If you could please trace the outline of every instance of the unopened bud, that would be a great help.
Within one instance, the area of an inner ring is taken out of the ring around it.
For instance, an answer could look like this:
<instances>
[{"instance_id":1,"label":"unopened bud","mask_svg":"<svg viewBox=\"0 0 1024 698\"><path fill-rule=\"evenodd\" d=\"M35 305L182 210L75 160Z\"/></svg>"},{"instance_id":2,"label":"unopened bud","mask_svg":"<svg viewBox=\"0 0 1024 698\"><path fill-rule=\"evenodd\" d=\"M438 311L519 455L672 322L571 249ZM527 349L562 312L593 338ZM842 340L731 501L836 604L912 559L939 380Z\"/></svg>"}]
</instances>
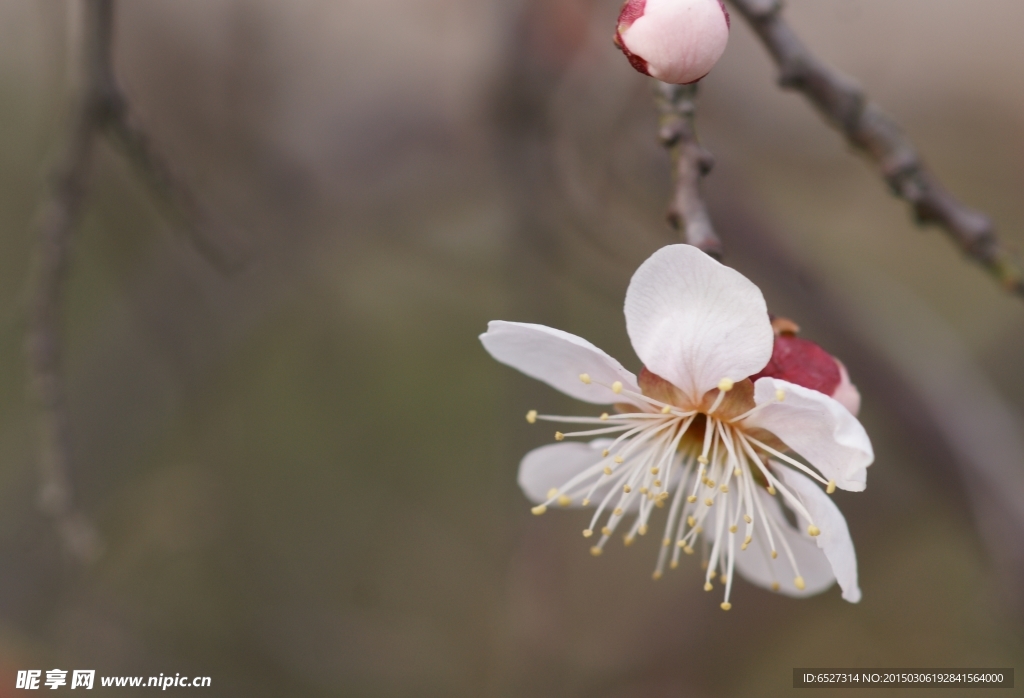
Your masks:
<instances>
[{"instance_id":1,"label":"unopened bud","mask_svg":"<svg viewBox=\"0 0 1024 698\"><path fill-rule=\"evenodd\" d=\"M721 0L627 0L620 13L615 36L615 43L638 71L667 83L686 84L696 82L708 73L724 52L729 34L729 15Z\"/></svg>"}]
</instances>

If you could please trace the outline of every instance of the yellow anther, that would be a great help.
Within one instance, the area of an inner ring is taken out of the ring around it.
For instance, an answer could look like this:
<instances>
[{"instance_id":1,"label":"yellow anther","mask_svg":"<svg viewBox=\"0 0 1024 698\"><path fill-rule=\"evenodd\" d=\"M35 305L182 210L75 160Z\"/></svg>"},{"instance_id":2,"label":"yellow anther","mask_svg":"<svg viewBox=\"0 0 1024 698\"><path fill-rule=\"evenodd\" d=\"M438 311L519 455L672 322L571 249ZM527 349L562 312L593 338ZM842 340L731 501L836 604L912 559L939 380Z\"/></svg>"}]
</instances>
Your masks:
<instances>
[{"instance_id":1,"label":"yellow anther","mask_svg":"<svg viewBox=\"0 0 1024 698\"><path fill-rule=\"evenodd\" d=\"M632 491L632 487L627 484L623 486L623 491L628 494Z\"/></svg>"},{"instance_id":2,"label":"yellow anther","mask_svg":"<svg viewBox=\"0 0 1024 698\"><path fill-rule=\"evenodd\" d=\"M698 526L693 529L695 533L699 534L703 532L703 528L702 526Z\"/></svg>"},{"instance_id":3,"label":"yellow anther","mask_svg":"<svg viewBox=\"0 0 1024 698\"><path fill-rule=\"evenodd\" d=\"M729 530L730 533L736 533L738 529L739 528L735 525L730 525Z\"/></svg>"},{"instance_id":4,"label":"yellow anther","mask_svg":"<svg viewBox=\"0 0 1024 698\"><path fill-rule=\"evenodd\" d=\"M624 535L623 542L624 546L630 546L635 542L635 538L631 536L626 535L625 537Z\"/></svg>"},{"instance_id":5,"label":"yellow anther","mask_svg":"<svg viewBox=\"0 0 1024 698\"><path fill-rule=\"evenodd\" d=\"M538 516L543 514L547 511L547 507L544 505L539 505L532 508L531 511L534 515L538 515Z\"/></svg>"},{"instance_id":6,"label":"yellow anther","mask_svg":"<svg viewBox=\"0 0 1024 698\"><path fill-rule=\"evenodd\" d=\"M716 484L714 480L713 480L709 479L707 479L706 483L709 488L714 488Z\"/></svg>"},{"instance_id":7,"label":"yellow anther","mask_svg":"<svg viewBox=\"0 0 1024 698\"><path fill-rule=\"evenodd\" d=\"M709 507L713 505L713 500L710 498L706 498L705 501L706 506L708 506Z\"/></svg>"},{"instance_id":8,"label":"yellow anther","mask_svg":"<svg viewBox=\"0 0 1024 698\"><path fill-rule=\"evenodd\" d=\"M804 580L802 576L797 576L794 580L794 584L798 590L804 590L806 585Z\"/></svg>"},{"instance_id":9,"label":"yellow anther","mask_svg":"<svg viewBox=\"0 0 1024 698\"><path fill-rule=\"evenodd\" d=\"M733 472L733 476L738 478L742 476L742 472L739 468L735 468Z\"/></svg>"},{"instance_id":10,"label":"yellow anther","mask_svg":"<svg viewBox=\"0 0 1024 698\"><path fill-rule=\"evenodd\" d=\"M694 495L689 495L687 498L687 502L691 503L695 503L697 501L697 497Z\"/></svg>"},{"instance_id":11,"label":"yellow anther","mask_svg":"<svg viewBox=\"0 0 1024 698\"><path fill-rule=\"evenodd\" d=\"M608 457L609 453L610 453L608 449L604 449L602 452L602 457Z\"/></svg>"},{"instance_id":12,"label":"yellow anther","mask_svg":"<svg viewBox=\"0 0 1024 698\"><path fill-rule=\"evenodd\" d=\"M588 528L583 531L583 537L588 538L592 536L593 534L593 530Z\"/></svg>"},{"instance_id":13,"label":"yellow anther","mask_svg":"<svg viewBox=\"0 0 1024 698\"><path fill-rule=\"evenodd\" d=\"M652 579L656 581L658 580L662 577L662 573L663 572L655 570L652 575Z\"/></svg>"},{"instance_id":14,"label":"yellow anther","mask_svg":"<svg viewBox=\"0 0 1024 698\"><path fill-rule=\"evenodd\" d=\"M713 580L717 575L717 570L712 569L709 574L709 578Z\"/></svg>"},{"instance_id":15,"label":"yellow anther","mask_svg":"<svg viewBox=\"0 0 1024 698\"><path fill-rule=\"evenodd\" d=\"M706 571L709 565L709 564L707 560L702 560L701 565L701 569Z\"/></svg>"},{"instance_id":16,"label":"yellow anther","mask_svg":"<svg viewBox=\"0 0 1024 698\"><path fill-rule=\"evenodd\" d=\"M553 499L557 496L559 492L557 488L551 488L547 493L547 499Z\"/></svg>"},{"instance_id":17,"label":"yellow anther","mask_svg":"<svg viewBox=\"0 0 1024 698\"><path fill-rule=\"evenodd\" d=\"M669 565L671 569L675 569L679 566L677 565L679 564L677 560L671 560Z\"/></svg>"},{"instance_id":18,"label":"yellow anther","mask_svg":"<svg viewBox=\"0 0 1024 698\"><path fill-rule=\"evenodd\" d=\"M556 437L554 437L556 441L562 441L565 437L564 433L558 432L556 430L555 436Z\"/></svg>"},{"instance_id":19,"label":"yellow anther","mask_svg":"<svg viewBox=\"0 0 1024 698\"><path fill-rule=\"evenodd\" d=\"M749 536L746 536L743 543L744 547L749 545L752 541L752 536L747 535Z\"/></svg>"},{"instance_id":20,"label":"yellow anther","mask_svg":"<svg viewBox=\"0 0 1024 698\"><path fill-rule=\"evenodd\" d=\"M591 380L590 376L586 373L583 373L579 375L579 379L585 384L591 384Z\"/></svg>"},{"instance_id":21,"label":"yellow anther","mask_svg":"<svg viewBox=\"0 0 1024 698\"><path fill-rule=\"evenodd\" d=\"M653 485L655 488L659 488L663 485L661 481L657 479L653 481Z\"/></svg>"},{"instance_id":22,"label":"yellow anther","mask_svg":"<svg viewBox=\"0 0 1024 698\"><path fill-rule=\"evenodd\" d=\"M718 385L719 390L723 392L728 392L734 387L735 383L732 379L727 377L722 379L721 379Z\"/></svg>"},{"instance_id":23,"label":"yellow anther","mask_svg":"<svg viewBox=\"0 0 1024 698\"><path fill-rule=\"evenodd\" d=\"M772 550L771 553L771 557L772 559L776 559L778 556L778 554L776 550Z\"/></svg>"},{"instance_id":24,"label":"yellow anther","mask_svg":"<svg viewBox=\"0 0 1024 698\"><path fill-rule=\"evenodd\" d=\"M710 591L714 588L710 582L706 582L704 586L704 590L706 591Z\"/></svg>"},{"instance_id":25,"label":"yellow anther","mask_svg":"<svg viewBox=\"0 0 1024 698\"><path fill-rule=\"evenodd\" d=\"M719 605L720 606L722 610L726 611L730 610L732 606L730 602L724 602Z\"/></svg>"},{"instance_id":26,"label":"yellow anther","mask_svg":"<svg viewBox=\"0 0 1024 698\"><path fill-rule=\"evenodd\" d=\"M623 386L620 381L615 381L612 385L612 391L616 394L622 393Z\"/></svg>"},{"instance_id":27,"label":"yellow anther","mask_svg":"<svg viewBox=\"0 0 1024 698\"><path fill-rule=\"evenodd\" d=\"M563 494L563 495L559 496L558 500L558 504L563 507L568 507L571 503L572 499L568 496Z\"/></svg>"},{"instance_id":28,"label":"yellow anther","mask_svg":"<svg viewBox=\"0 0 1024 698\"><path fill-rule=\"evenodd\" d=\"M773 496L777 494L777 490L771 485L769 485L768 490L767 490L769 494Z\"/></svg>"},{"instance_id":29,"label":"yellow anther","mask_svg":"<svg viewBox=\"0 0 1024 698\"><path fill-rule=\"evenodd\" d=\"M722 484L719 489L723 493L728 493L729 491L728 485Z\"/></svg>"},{"instance_id":30,"label":"yellow anther","mask_svg":"<svg viewBox=\"0 0 1024 698\"><path fill-rule=\"evenodd\" d=\"M834 480L830 480L827 485L826 490L827 494L831 494L835 492L836 488L836 484Z\"/></svg>"},{"instance_id":31,"label":"yellow anther","mask_svg":"<svg viewBox=\"0 0 1024 698\"><path fill-rule=\"evenodd\" d=\"M601 547L599 546L593 546L590 550L591 554L596 557L601 555L603 551Z\"/></svg>"},{"instance_id":32,"label":"yellow anther","mask_svg":"<svg viewBox=\"0 0 1024 698\"><path fill-rule=\"evenodd\" d=\"M660 509L660 508L664 508L665 504L665 500L658 498L655 502L655 506Z\"/></svg>"},{"instance_id":33,"label":"yellow anther","mask_svg":"<svg viewBox=\"0 0 1024 698\"><path fill-rule=\"evenodd\" d=\"M639 491L640 491L641 494L648 494L649 490L647 487L641 487Z\"/></svg>"},{"instance_id":34,"label":"yellow anther","mask_svg":"<svg viewBox=\"0 0 1024 698\"><path fill-rule=\"evenodd\" d=\"M623 463L624 459L621 455L616 455L613 460L617 464L619 464Z\"/></svg>"},{"instance_id":35,"label":"yellow anther","mask_svg":"<svg viewBox=\"0 0 1024 698\"><path fill-rule=\"evenodd\" d=\"M808 534L813 537L818 536L821 532L818 527L814 525L810 525L808 528Z\"/></svg>"},{"instance_id":36,"label":"yellow anther","mask_svg":"<svg viewBox=\"0 0 1024 698\"><path fill-rule=\"evenodd\" d=\"M621 517L623 513L623 511L621 508L617 508L613 510L613 515L617 517Z\"/></svg>"},{"instance_id":37,"label":"yellow anther","mask_svg":"<svg viewBox=\"0 0 1024 698\"><path fill-rule=\"evenodd\" d=\"M536 422L538 414L536 410L529 410L526 416L526 421L531 424L533 424Z\"/></svg>"},{"instance_id":38,"label":"yellow anther","mask_svg":"<svg viewBox=\"0 0 1024 698\"><path fill-rule=\"evenodd\" d=\"M703 484L707 486L709 481L707 477L705 476L703 476L701 481L702 483Z\"/></svg>"},{"instance_id":39,"label":"yellow anther","mask_svg":"<svg viewBox=\"0 0 1024 698\"><path fill-rule=\"evenodd\" d=\"M651 475L655 475L659 474L660 470L658 467L652 467L650 470Z\"/></svg>"},{"instance_id":40,"label":"yellow anther","mask_svg":"<svg viewBox=\"0 0 1024 698\"><path fill-rule=\"evenodd\" d=\"M607 466L603 469L604 476L605 475L611 475L613 471L611 467Z\"/></svg>"},{"instance_id":41,"label":"yellow anther","mask_svg":"<svg viewBox=\"0 0 1024 698\"><path fill-rule=\"evenodd\" d=\"M690 555L694 554L694 549L689 546L685 546L684 545L683 550L685 554Z\"/></svg>"},{"instance_id":42,"label":"yellow anther","mask_svg":"<svg viewBox=\"0 0 1024 698\"><path fill-rule=\"evenodd\" d=\"M775 397L778 402L782 402L785 400L786 394L784 390L780 388L775 391Z\"/></svg>"},{"instance_id":43,"label":"yellow anther","mask_svg":"<svg viewBox=\"0 0 1024 698\"><path fill-rule=\"evenodd\" d=\"M670 413L672 409L671 405L666 405L662 407L661 412L663 414L668 414Z\"/></svg>"},{"instance_id":44,"label":"yellow anther","mask_svg":"<svg viewBox=\"0 0 1024 698\"><path fill-rule=\"evenodd\" d=\"M747 549L748 545L745 541L741 546L741 551L743 551Z\"/></svg>"},{"instance_id":45,"label":"yellow anther","mask_svg":"<svg viewBox=\"0 0 1024 698\"><path fill-rule=\"evenodd\" d=\"M669 538L664 538L662 542L663 547L670 547L671 543L671 539Z\"/></svg>"},{"instance_id":46,"label":"yellow anther","mask_svg":"<svg viewBox=\"0 0 1024 698\"><path fill-rule=\"evenodd\" d=\"M696 526L696 521L695 517L691 515L692 516L688 516L687 521L688 524L691 528Z\"/></svg>"},{"instance_id":47,"label":"yellow anther","mask_svg":"<svg viewBox=\"0 0 1024 698\"><path fill-rule=\"evenodd\" d=\"M749 514L745 514L743 517L744 521L748 524L752 523L752 519Z\"/></svg>"},{"instance_id":48,"label":"yellow anther","mask_svg":"<svg viewBox=\"0 0 1024 698\"><path fill-rule=\"evenodd\" d=\"M648 527L646 524L642 524L638 529L638 534L641 536L645 536L648 531Z\"/></svg>"},{"instance_id":49,"label":"yellow anther","mask_svg":"<svg viewBox=\"0 0 1024 698\"><path fill-rule=\"evenodd\" d=\"M600 417L601 421L605 421L609 419L609 414L607 413L602 413Z\"/></svg>"},{"instance_id":50,"label":"yellow anther","mask_svg":"<svg viewBox=\"0 0 1024 698\"><path fill-rule=\"evenodd\" d=\"M606 536L610 536L612 534L612 530L609 526L604 526L601 530L602 534Z\"/></svg>"},{"instance_id":51,"label":"yellow anther","mask_svg":"<svg viewBox=\"0 0 1024 698\"><path fill-rule=\"evenodd\" d=\"M772 582L771 586L771 590L776 592L780 590L780 586L778 582Z\"/></svg>"},{"instance_id":52,"label":"yellow anther","mask_svg":"<svg viewBox=\"0 0 1024 698\"><path fill-rule=\"evenodd\" d=\"M705 465L709 463L707 456L702 454L697 459L699 463L705 464Z\"/></svg>"},{"instance_id":53,"label":"yellow anther","mask_svg":"<svg viewBox=\"0 0 1024 698\"><path fill-rule=\"evenodd\" d=\"M588 506L591 502L588 498L584 498L581 503L581 505L585 507Z\"/></svg>"}]
</instances>

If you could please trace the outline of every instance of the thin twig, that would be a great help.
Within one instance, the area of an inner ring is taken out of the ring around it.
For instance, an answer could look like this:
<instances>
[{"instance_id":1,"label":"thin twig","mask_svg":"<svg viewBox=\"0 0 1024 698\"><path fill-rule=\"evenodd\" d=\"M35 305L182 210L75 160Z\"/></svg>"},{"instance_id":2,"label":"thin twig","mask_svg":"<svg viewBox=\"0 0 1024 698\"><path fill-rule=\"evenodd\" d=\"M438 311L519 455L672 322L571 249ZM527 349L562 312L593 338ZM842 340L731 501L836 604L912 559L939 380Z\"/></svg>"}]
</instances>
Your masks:
<instances>
[{"instance_id":1,"label":"thin twig","mask_svg":"<svg viewBox=\"0 0 1024 698\"><path fill-rule=\"evenodd\" d=\"M706 207L700 195L700 181L712 168L714 161L712 154L700 145L696 137L695 123L697 85L675 85L654 81L656 101L660 116L659 138L671 155L673 174L673 191L667 215L670 225L682 234L685 242L716 258L721 258L723 250L721 242L716 234Z\"/></svg>"},{"instance_id":2,"label":"thin twig","mask_svg":"<svg viewBox=\"0 0 1024 698\"><path fill-rule=\"evenodd\" d=\"M825 64L811 53L783 17L780 0L729 0L750 25L772 56L780 71L779 81L781 86L799 91L814 105L829 123L843 133L850 145L870 158L878 167L893 193L909 203L919 224L936 224L944 229L965 254L982 265L1008 290L1024 296L1024 278L1013 255L1002 245L989 218L984 214L965 205L950 194L923 164L914 146L902 132L897 123L872 103L853 79Z\"/></svg>"},{"instance_id":3,"label":"thin twig","mask_svg":"<svg viewBox=\"0 0 1024 698\"><path fill-rule=\"evenodd\" d=\"M79 559L95 555L97 538L91 528L76 511L72 501L70 475L71 448L64 379L61 370L60 310L69 260L72 233L80 217L97 126L103 121L111 90L110 75L102 67L109 64L112 4L109 0L95 0L86 3L83 18L85 28L82 50L83 84L73 106L64 149L53 172L50 197L43 210L31 287L26 348L31 390L39 408L40 452L37 458L41 481L39 507L54 520L66 548Z\"/></svg>"},{"instance_id":4,"label":"thin twig","mask_svg":"<svg viewBox=\"0 0 1024 698\"><path fill-rule=\"evenodd\" d=\"M61 368L61 307L70 258L72 238L83 208L87 181L96 137L104 134L126 156L165 207L189 231L192 243L217 269L230 270L238 268L243 257L236 242L207 226L201 209L186 188L172 176L163 159L154 150L145 134L130 122L128 104L115 79L112 60L115 0L83 0L83 37L81 60L81 86L74 100L62 152L52 173L50 193L41 217L29 299L26 349L31 395L38 404L40 436L39 466L41 482L39 505L43 512L52 517L67 550L79 559L88 560L98 554L99 541L92 527L75 509L71 488L72 456L65 383Z\"/></svg>"}]
</instances>

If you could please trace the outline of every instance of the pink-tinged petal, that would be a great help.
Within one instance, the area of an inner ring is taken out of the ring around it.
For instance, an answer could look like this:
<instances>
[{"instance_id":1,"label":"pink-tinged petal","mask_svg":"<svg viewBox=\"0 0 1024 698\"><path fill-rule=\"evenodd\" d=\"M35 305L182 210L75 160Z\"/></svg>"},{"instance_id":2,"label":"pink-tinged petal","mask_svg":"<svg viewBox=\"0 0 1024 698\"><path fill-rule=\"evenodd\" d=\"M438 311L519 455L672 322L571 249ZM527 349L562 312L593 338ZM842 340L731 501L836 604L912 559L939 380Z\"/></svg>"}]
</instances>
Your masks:
<instances>
[{"instance_id":1,"label":"pink-tinged petal","mask_svg":"<svg viewBox=\"0 0 1024 698\"><path fill-rule=\"evenodd\" d=\"M676 244L661 248L642 264L633 277L626 294L625 307L627 330L635 350L647 369L675 385L696 404L724 378L740 381L762 369L771 357L774 337L765 302L760 290L741 274L721 264L691 245Z\"/></svg>"},{"instance_id":2,"label":"pink-tinged petal","mask_svg":"<svg viewBox=\"0 0 1024 698\"><path fill-rule=\"evenodd\" d=\"M603 460L601 451L612 442L608 439L600 439L588 443L568 442L549 444L535 449L526 454L519 467L518 482L526 497L536 505L550 500L549 493L552 489L560 489L569 482L572 478ZM607 483L598 487L591 497L592 506L601 502L615 481L610 479ZM581 508L582 496L574 496L568 508ZM637 506L631 506L626 511L636 510ZM594 480L588 479L585 484L592 484Z\"/></svg>"},{"instance_id":3,"label":"pink-tinged petal","mask_svg":"<svg viewBox=\"0 0 1024 698\"><path fill-rule=\"evenodd\" d=\"M816 525L820 530L820 534L813 539L829 561L833 572L842 590L842 596L847 602L856 603L861 600L861 592L859 588L856 556L853 543L844 517L833 501L814 481L797 471L783 467L775 467L774 471L784 485L790 488L804 504Z\"/></svg>"},{"instance_id":4,"label":"pink-tinged petal","mask_svg":"<svg viewBox=\"0 0 1024 698\"><path fill-rule=\"evenodd\" d=\"M667 83L686 84L697 81L709 72L724 52L729 37L729 18L723 4L718 0L632 0L624 6L617 28L616 42L637 69Z\"/></svg>"},{"instance_id":5,"label":"pink-tinged petal","mask_svg":"<svg viewBox=\"0 0 1024 698\"><path fill-rule=\"evenodd\" d=\"M756 427L769 431L821 472L826 479L833 480L839 488L852 491L862 491L866 484L866 469L874 460L872 445L862 425L848 410L835 400L817 391L774 378L761 378L755 384L755 401L757 405L766 405L743 421L746 427Z\"/></svg>"},{"instance_id":6,"label":"pink-tinged petal","mask_svg":"<svg viewBox=\"0 0 1024 698\"><path fill-rule=\"evenodd\" d=\"M828 559L809 535L792 527L783 514L777 498L758 488L755 495L759 498L767 516L776 524L771 531L778 556L774 559L770 558L771 548L762 523L755 530L753 540L747 550L737 551L735 561L736 570L747 580L757 585L793 597L803 597L815 595L828 589L836 580ZM794 585L795 575L784 546L778 539L780 532L790 548L804 583L803 590Z\"/></svg>"},{"instance_id":7,"label":"pink-tinged petal","mask_svg":"<svg viewBox=\"0 0 1024 698\"><path fill-rule=\"evenodd\" d=\"M859 391L852 383L850 379L846 367L836 358L836 363L839 369L840 375L840 381L832 394L833 399L837 400L841 404L854 416L858 415L861 403L861 397Z\"/></svg>"},{"instance_id":8,"label":"pink-tinged petal","mask_svg":"<svg viewBox=\"0 0 1024 698\"><path fill-rule=\"evenodd\" d=\"M616 394L608 387L619 381L627 391L639 392L636 377L613 358L586 340L566 332L540 325L500 321L493 321L488 324L488 329L480 338L485 348L495 359L551 386L572 397L589 403L604 404L636 402L623 394ZM589 385L580 380L580 374L588 374L592 381Z\"/></svg>"}]
</instances>

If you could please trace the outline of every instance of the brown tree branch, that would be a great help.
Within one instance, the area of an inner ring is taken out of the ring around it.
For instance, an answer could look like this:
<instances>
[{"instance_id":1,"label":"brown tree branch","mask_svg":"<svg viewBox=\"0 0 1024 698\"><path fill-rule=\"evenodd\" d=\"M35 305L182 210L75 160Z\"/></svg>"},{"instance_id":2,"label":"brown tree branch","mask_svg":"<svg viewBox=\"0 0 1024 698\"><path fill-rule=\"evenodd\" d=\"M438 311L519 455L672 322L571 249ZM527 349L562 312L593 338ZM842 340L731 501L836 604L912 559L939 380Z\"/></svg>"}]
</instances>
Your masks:
<instances>
[{"instance_id":1,"label":"brown tree branch","mask_svg":"<svg viewBox=\"0 0 1024 698\"><path fill-rule=\"evenodd\" d=\"M654 80L656 101L659 112L659 138L670 154L672 163L673 191L667 215L670 225L676 230L681 232L686 243L694 246L717 259L721 258L723 250L721 242L716 234L706 207L700 195L700 181L712 168L714 161L712 154L700 145L696 137L695 122L697 85L674 85Z\"/></svg>"},{"instance_id":2,"label":"brown tree branch","mask_svg":"<svg viewBox=\"0 0 1024 698\"><path fill-rule=\"evenodd\" d=\"M71 483L72 453L64 378L61 369L61 307L70 258L72 237L84 205L86 187L96 136L105 135L118 147L176 219L185 225L196 248L213 264L223 270L237 269L242 259L239 246L204 224L205 217L188 190L172 174L162 158L155 152L145 134L130 123L128 104L117 84L112 63L114 0L84 0L82 52L81 56L82 84L73 102L63 149L51 175L51 188L40 221L29 297L26 354L30 378L30 392L39 409L40 449L38 460L41 481L39 505L43 512L52 517L66 549L77 558L88 560L98 554L98 539L92 527L74 508Z\"/></svg>"},{"instance_id":3,"label":"brown tree branch","mask_svg":"<svg viewBox=\"0 0 1024 698\"><path fill-rule=\"evenodd\" d=\"M984 214L966 206L949 193L923 164L915 148L896 123L869 99L853 79L823 63L811 53L782 16L780 0L729 0L750 25L772 56L780 71L779 80L781 86L799 91L814 105L829 123L843 133L848 143L875 163L894 194L908 202L919 224L936 224L944 230L966 255L978 262L1009 291L1024 296L1024 278L1013 255L1002 245L989 218Z\"/></svg>"}]
</instances>

